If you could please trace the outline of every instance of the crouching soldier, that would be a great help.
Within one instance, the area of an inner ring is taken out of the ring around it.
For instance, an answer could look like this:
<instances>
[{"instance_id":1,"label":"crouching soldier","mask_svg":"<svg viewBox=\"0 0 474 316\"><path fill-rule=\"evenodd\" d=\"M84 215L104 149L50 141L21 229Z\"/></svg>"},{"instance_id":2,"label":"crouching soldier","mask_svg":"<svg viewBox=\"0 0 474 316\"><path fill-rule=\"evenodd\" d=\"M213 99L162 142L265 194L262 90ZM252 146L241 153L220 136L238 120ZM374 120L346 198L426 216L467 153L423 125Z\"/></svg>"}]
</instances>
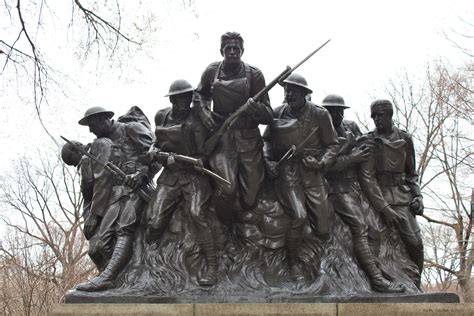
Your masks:
<instances>
[{"instance_id":1,"label":"crouching soldier","mask_svg":"<svg viewBox=\"0 0 474 316\"><path fill-rule=\"evenodd\" d=\"M74 145L67 143L62 147L61 154L62 160L68 165L77 167L79 171L81 179L81 193L83 197L83 204L84 232L85 237L89 242L89 248L88 252L89 256L101 273L104 270L109 259L111 254L101 253L97 247L97 230L100 225L101 220L104 216L107 210L108 204L113 183L113 178L112 174L104 169L104 167L98 164L85 155L76 148L80 148L84 151L88 151L94 156L101 161L108 161L111 153L112 143L110 139L106 138L98 138L88 145L84 145L76 141L71 141Z\"/></svg>"},{"instance_id":2,"label":"crouching soldier","mask_svg":"<svg viewBox=\"0 0 474 316\"><path fill-rule=\"evenodd\" d=\"M100 291L116 287L115 280L132 256L133 245L136 228L140 221L145 202L138 192L153 176L152 171L147 166L140 162L140 158L145 155L152 142L152 132L146 125L135 121L123 123L111 119L114 113L98 106L87 110L83 118L79 121L80 125L88 126L90 131L98 138L95 143L104 138L109 139L112 143L110 155L108 161L121 169L125 177L114 176L111 183L111 190L106 209L102 217L99 213L91 212L87 219L92 223L101 221L97 233L96 250L106 258L111 258L99 276L77 286L77 290L88 291ZM143 114L137 107L136 109L139 114Z\"/></svg>"}]
</instances>

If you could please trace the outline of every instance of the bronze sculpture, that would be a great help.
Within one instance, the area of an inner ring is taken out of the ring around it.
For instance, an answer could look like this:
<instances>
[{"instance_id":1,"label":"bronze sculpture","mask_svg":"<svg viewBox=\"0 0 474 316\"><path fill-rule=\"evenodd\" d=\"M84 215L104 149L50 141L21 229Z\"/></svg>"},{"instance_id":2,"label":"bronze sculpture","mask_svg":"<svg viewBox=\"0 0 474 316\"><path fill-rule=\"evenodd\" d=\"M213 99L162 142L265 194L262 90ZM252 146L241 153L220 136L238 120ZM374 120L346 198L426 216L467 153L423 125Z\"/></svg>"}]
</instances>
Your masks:
<instances>
[{"instance_id":1,"label":"bronze sculpture","mask_svg":"<svg viewBox=\"0 0 474 316\"><path fill-rule=\"evenodd\" d=\"M330 165L336 157L337 139L327 111L305 99L306 95L312 92L308 87L305 79L300 75L293 73L283 81L287 103L274 110L274 119L264 135L265 143L265 154L269 171L275 179L274 188L276 196L286 211L290 213L292 218L287 234L286 240L287 256L292 279L299 280L305 279L298 262L298 250L302 240L304 224L309 219L316 234L327 238L329 234L329 208L323 170L326 165ZM290 159L284 161L277 167L277 162L282 159L284 155L292 145L301 143L316 128L317 130L305 146L304 150Z\"/></svg>"},{"instance_id":2,"label":"bronze sculpture","mask_svg":"<svg viewBox=\"0 0 474 316\"><path fill-rule=\"evenodd\" d=\"M328 167L326 176L328 180L330 189L329 198L335 210L341 218L349 227L351 231L354 253L358 261L370 280L374 290L382 292L396 293L405 291L403 285L392 282L384 277L381 270L376 264L374 256L369 246L369 226L367 209L369 205L364 201L365 197L362 193L357 174L359 164L367 160L370 153L370 148L364 144L359 147L355 138L362 135L356 123L352 121L344 120L344 110L349 107L345 105L344 99L341 96L332 94L324 98L322 105L328 110L331 115L333 124L338 136L340 148L338 152L336 161Z\"/></svg>"},{"instance_id":3,"label":"bronze sculpture","mask_svg":"<svg viewBox=\"0 0 474 316\"><path fill-rule=\"evenodd\" d=\"M80 147L99 157L106 169L87 167L98 174L95 178L84 173L83 179L109 179L110 191L94 192L94 186L84 186L83 194L87 201L101 198L108 207L103 208L102 222L114 229L106 230L111 242L106 242L107 256L95 261L100 272L98 277L79 285L69 300L129 295L139 301L167 300L175 302L206 301L226 302L291 300L291 298L334 300L359 294L367 299L377 292L419 294L420 241L415 218L409 211L419 214L422 210L422 201L414 171L413 148L407 135L390 126L386 133L378 122L380 116L391 122L387 102L375 102L371 110L378 130L363 136L355 124L343 120L344 101L337 95L328 96L321 107L311 102L309 96L312 91L304 78L288 67L278 79L285 90L285 104L272 110L261 70L242 62L243 40L239 33L227 32L220 38L223 61L210 64L203 73L197 91L185 80L174 81L167 93L173 106L159 111L155 117L155 137L143 113L137 107L116 122L110 120L113 113L97 107L89 110L81 121L98 137L90 148ZM92 252L99 248L95 240L101 240L101 227L90 233ZM156 190L148 190L145 186L162 166ZM381 169L376 165L388 160L397 162L395 170ZM227 127L212 146L206 146L222 124ZM370 231L377 232L377 252L371 244ZM404 244L394 240L392 227L397 227ZM269 124L262 139L258 124ZM387 193L396 190L398 200L389 200ZM86 225L94 224L94 217L87 216ZM400 134L406 143L397 148ZM101 155L97 146L106 152L110 146L110 153ZM386 157L388 150L394 150L394 156ZM262 98L251 98L263 91ZM125 232L118 226L125 223ZM402 198L410 201L401 205ZM228 125L222 123L232 117Z\"/></svg>"},{"instance_id":4,"label":"bronze sculpture","mask_svg":"<svg viewBox=\"0 0 474 316\"><path fill-rule=\"evenodd\" d=\"M137 189L147 183L153 175L148 167L139 161L139 157L145 153L151 145L152 139L151 131L143 124L138 122L123 123L110 120L115 114L100 107L94 107L87 110L83 118L79 121L80 125L88 126L90 131L99 138L109 138L113 143L109 159L126 174L126 178L113 183L108 201L108 207L101 220L99 228L96 247L109 258L108 263L98 276L77 286L77 290L88 291L100 291L115 287L115 279L132 255L133 241L135 230L140 220L144 204L143 198L136 193ZM98 214L91 213L87 219L93 221Z\"/></svg>"},{"instance_id":5,"label":"bronze sculpture","mask_svg":"<svg viewBox=\"0 0 474 316\"><path fill-rule=\"evenodd\" d=\"M231 185L217 184L213 200L213 206L220 217L226 224L230 225L236 212L244 208L251 208L255 206L264 180L264 162L262 152L262 142L258 126L260 124L268 124L272 118L272 110L270 106L268 96L264 96L263 102L255 102L251 97L265 87L265 78L259 69L241 61L241 57L244 51L243 39L238 32L227 32L221 36L221 46L220 51L225 60L210 64L203 73L199 84L195 92L194 105L204 125L212 130L219 126L230 114L245 104L246 111L237 119L229 130L223 135L214 151L210 153L209 162L212 170L230 181ZM211 112L211 102L214 104Z\"/></svg>"},{"instance_id":6,"label":"bronze sculpture","mask_svg":"<svg viewBox=\"0 0 474 316\"><path fill-rule=\"evenodd\" d=\"M393 113L393 103L388 100L381 99L373 102L370 107L371 115L377 128L367 134L367 140L373 148L373 156L362 170L361 183L366 192L370 192L367 196L371 202L380 212L389 228L396 228L402 239L411 258L418 268L418 275L413 277L415 285L420 289L421 283L421 274L423 267L423 244L419 227L415 216L423 214L423 201L418 182L418 176L416 172L415 155L413 141L410 135L394 126L392 119Z\"/></svg>"},{"instance_id":7,"label":"bronze sculpture","mask_svg":"<svg viewBox=\"0 0 474 316\"><path fill-rule=\"evenodd\" d=\"M194 110L190 108L194 89L186 80L176 80L171 84L168 94L172 106L158 111L155 117L155 140L151 149L148 154L151 161L158 159L162 164L164 169L157 181L157 190L152 196L146 212L146 240L150 242L159 239L169 225L171 218L179 203L183 201L195 228L196 239L206 260L206 267L197 280L200 285L214 285L217 281L217 262L216 251L212 232L212 228L209 224L208 210L212 192L210 178L196 169L194 165L172 160L173 155L165 155L165 159L159 157L160 151L176 153L199 159L202 164L207 164L207 156L203 149L204 143L208 137L209 132L201 122Z\"/></svg>"}]
</instances>

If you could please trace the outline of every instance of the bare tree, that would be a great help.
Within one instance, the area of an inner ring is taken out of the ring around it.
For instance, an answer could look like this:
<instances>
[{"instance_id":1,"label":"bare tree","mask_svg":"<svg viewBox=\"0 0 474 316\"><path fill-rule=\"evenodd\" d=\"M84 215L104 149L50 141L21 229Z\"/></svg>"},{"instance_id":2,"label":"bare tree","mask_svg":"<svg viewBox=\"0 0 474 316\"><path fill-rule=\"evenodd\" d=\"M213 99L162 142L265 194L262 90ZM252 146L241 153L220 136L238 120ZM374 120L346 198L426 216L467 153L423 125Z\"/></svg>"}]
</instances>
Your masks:
<instances>
[{"instance_id":1,"label":"bare tree","mask_svg":"<svg viewBox=\"0 0 474 316\"><path fill-rule=\"evenodd\" d=\"M8 84L17 86L26 102L33 105L45 130L41 114L42 105L49 105L53 89L62 94L68 94L68 87L77 85L70 73L62 67L61 59L66 50L68 55L71 51L75 52L76 61L82 64L87 61L96 64L96 72L104 65L106 69L120 68L125 61L132 61L136 53L143 49L143 45L155 33L159 31L160 15L154 1L144 0L130 2L117 0L108 1L86 0L62 1L54 4L47 0L32 1L16 0L4 0L0 5L0 28L4 29L0 42L0 74L11 79ZM187 0L176 5L191 10L194 5L194 0Z\"/></svg>"},{"instance_id":2,"label":"bare tree","mask_svg":"<svg viewBox=\"0 0 474 316\"><path fill-rule=\"evenodd\" d=\"M56 80L52 74L54 68L43 52L46 50L42 46L44 26L50 23L47 19L55 20L55 8L49 6L48 1L44 0L37 1L5 0L3 6L5 16L9 17L12 27L10 32L17 35L8 40L0 39L0 52L4 57L2 73L6 71L8 67L12 67L16 73L21 72L28 76L32 81L34 104L39 115L40 107L44 100L49 81ZM122 13L117 0L112 8L108 0L103 4L99 1L94 1L90 4L91 8L86 7L80 0L73 0L70 4L71 17L69 26L73 26L79 19L86 30L85 35L85 56L94 46L99 54L102 47L108 50L108 57L112 56L119 45L123 43L128 44L140 45L140 42L126 35L121 28ZM110 19L102 17L102 14L110 15Z\"/></svg>"},{"instance_id":3,"label":"bare tree","mask_svg":"<svg viewBox=\"0 0 474 316\"><path fill-rule=\"evenodd\" d=\"M459 22L456 26L456 28L452 28L448 31L443 31L444 38L453 44L455 48L456 48L464 54L470 58L474 57L474 53L472 49L472 42L474 38L472 34L472 29L474 28L474 24L467 19L462 17L458 17Z\"/></svg>"},{"instance_id":4,"label":"bare tree","mask_svg":"<svg viewBox=\"0 0 474 316\"><path fill-rule=\"evenodd\" d=\"M10 230L11 235L8 236L4 242L4 246L0 253L0 260L1 304L0 308L8 315L42 315L46 314L51 306L58 301L58 297L62 295L55 278L51 276L51 269L54 258L51 252L45 247L40 245L31 238L14 230Z\"/></svg>"},{"instance_id":5,"label":"bare tree","mask_svg":"<svg viewBox=\"0 0 474 316\"><path fill-rule=\"evenodd\" d=\"M447 288L455 277L462 298L467 301L472 300L470 285L474 251L472 237L472 219L470 211L471 184L468 180L473 175L474 143L472 136L473 96L469 71L471 65L455 70L438 61L433 67L427 66L425 77L421 84L416 84L414 79L407 74L390 82L386 90L394 101L395 110L394 117L400 128L407 130L414 138L417 151L418 161L417 170L420 177L421 188L425 197L426 210L423 216L429 223L424 227L427 247L425 257L426 269L425 280L439 282L438 287Z\"/></svg>"},{"instance_id":6,"label":"bare tree","mask_svg":"<svg viewBox=\"0 0 474 316\"><path fill-rule=\"evenodd\" d=\"M12 231L13 238L9 238L2 243L0 262L4 304L9 304L4 310L17 310L21 308L24 314L35 314L38 308L44 311L51 307L51 303L56 303L61 301L66 291L80 281L88 278L94 270L87 257L87 244L82 231L82 198L78 189L77 172L68 168L55 156L49 158L39 154L36 160L21 159L16 165L12 173L0 178L0 200L4 213L0 218ZM47 294L48 298L43 297Z\"/></svg>"}]
</instances>

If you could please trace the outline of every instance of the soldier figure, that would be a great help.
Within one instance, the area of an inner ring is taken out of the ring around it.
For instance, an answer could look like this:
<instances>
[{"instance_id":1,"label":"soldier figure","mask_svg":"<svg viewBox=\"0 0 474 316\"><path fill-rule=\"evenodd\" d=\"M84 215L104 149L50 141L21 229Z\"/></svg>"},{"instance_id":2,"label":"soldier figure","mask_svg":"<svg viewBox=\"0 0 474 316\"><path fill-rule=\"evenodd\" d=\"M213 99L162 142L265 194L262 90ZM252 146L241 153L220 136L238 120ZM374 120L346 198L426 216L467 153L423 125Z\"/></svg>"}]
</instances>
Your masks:
<instances>
[{"instance_id":1,"label":"soldier figure","mask_svg":"<svg viewBox=\"0 0 474 316\"><path fill-rule=\"evenodd\" d=\"M315 233L326 240L329 234L329 210L327 186L324 176L324 169L333 163L337 153L337 137L331 122L329 113L323 108L312 103L305 98L312 90L308 88L306 80L300 75L294 73L284 80L285 97L286 103L274 110L274 120L264 133L265 146L264 150L269 174L275 179L274 184L275 193L284 210L291 216L291 220L286 237L286 246L290 275L295 280L305 279L298 261L298 250L302 242L304 226L309 216L310 223ZM292 146L300 144L310 135L315 128L318 128L307 142L304 151L281 163L277 167L277 163Z\"/></svg>"},{"instance_id":2,"label":"soldier figure","mask_svg":"<svg viewBox=\"0 0 474 316\"><path fill-rule=\"evenodd\" d=\"M101 273L106 266L107 261L110 260L110 254L105 253L101 253L97 247L97 229L107 210L109 200L112 187L112 174L83 154L77 150L70 144L66 143L63 147L61 152L62 160L68 165L77 167L81 176L81 191L83 198L84 235L89 242L89 248L88 252L89 256L96 266ZM79 142L73 141L76 146L80 147L85 151L89 150L89 152L101 161L108 161L111 153L112 143L109 138L97 138L90 145L86 146Z\"/></svg>"},{"instance_id":3,"label":"soldier figure","mask_svg":"<svg viewBox=\"0 0 474 316\"><path fill-rule=\"evenodd\" d=\"M134 237L136 228L140 221L145 202L135 191L148 182L153 176L152 171L140 161L139 157L143 156L151 145L152 141L152 131L144 125L138 122L123 123L112 120L114 113L99 107L93 107L87 110L83 118L79 121L80 125L88 126L90 131L99 138L109 138L113 143L109 161L119 167L126 175L125 181L114 178L106 212L100 220L100 225L98 229L96 246L98 252L103 253L105 258L111 258L103 271L95 278L77 286L77 290L88 291L101 291L115 287L115 280L119 273L129 261L132 255ZM98 221L99 214L92 212L87 219L92 222Z\"/></svg>"},{"instance_id":4,"label":"soldier figure","mask_svg":"<svg viewBox=\"0 0 474 316\"><path fill-rule=\"evenodd\" d=\"M157 181L158 188L152 197L146 212L147 223L146 238L148 242L159 239L169 224L171 218L179 203L184 201L185 205L184 209L188 212L195 230L196 240L204 255L206 262L206 270L202 272L198 280L199 285L214 285L217 281L217 262L215 245L208 217L209 207L212 191L209 177L196 170L192 164L167 159L166 154L160 159L160 151L189 156L202 160L202 164L207 163L207 157L204 152L204 143L209 133L193 109L190 108L194 88L185 80L176 80L171 84L168 95L172 106L158 111L155 117L156 128L155 132L156 140L153 144L153 148L148 155L153 160L157 160L164 165L164 169ZM168 157L174 157L171 153Z\"/></svg>"},{"instance_id":5,"label":"soldier figure","mask_svg":"<svg viewBox=\"0 0 474 316\"><path fill-rule=\"evenodd\" d=\"M221 54L225 59L220 62L214 62L205 69L195 93L194 105L204 125L214 131L228 117L240 107L245 106L246 110L223 135L209 159L210 166L215 172L230 181L231 185L222 185L218 184L214 194L213 206L222 220L227 224L232 221L232 214L222 215L228 210L252 209L256 205L259 192L263 183L265 170L262 149L263 145L258 125L271 123L272 117L272 110L270 106L268 96L264 96L264 102L255 102L251 97L265 87L265 78L260 70L241 61L241 57L244 51L243 39L239 33L233 32L227 32L221 36ZM211 102L214 104L211 112Z\"/></svg>"},{"instance_id":6,"label":"soldier figure","mask_svg":"<svg viewBox=\"0 0 474 316\"><path fill-rule=\"evenodd\" d=\"M423 266L423 244L419 227L415 216L423 214L423 200L418 183L418 177L416 170L414 145L411 136L406 132L395 127L392 120L393 112L393 106L391 101L382 99L374 101L371 105L371 116L374 121L376 129L367 135L370 143L374 145L373 156L361 170L361 184L372 205L379 211L389 227L393 226L397 228L411 258L418 267L419 272L414 281L417 286L421 286L421 274ZM377 197L383 193L383 198ZM374 181L379 184L374 186Z\"/></svg>"},{"instance_id":7,"label":"soldier figure","mask_svg":"<svg viewBox=\"0 0 474 316\"><path fill-rule=\"evenodd\" d=\"M400 284L393 283L385 278L380 269L376 264L374 256L369 247L369 234L368 209L369 205L361 191L357 175L357 171L359 164L367 160L370 154L370 149L367 145L357 146L356 137L362 136L360 130L355 122L344 120L344 110L349 107L345 105L344 99L338 95L333 94L327 96L323 101L322 105L328 110L332 118L332 121L338 137L340 148L335 163L327 168L326 177L329 183L330 190L329 197L334 209L349 227L352 234L353 247L354 253L360 265L369 277L372 288L376 291L394 293L404 291L404 287Z\"/></svg>"}]
</instances>

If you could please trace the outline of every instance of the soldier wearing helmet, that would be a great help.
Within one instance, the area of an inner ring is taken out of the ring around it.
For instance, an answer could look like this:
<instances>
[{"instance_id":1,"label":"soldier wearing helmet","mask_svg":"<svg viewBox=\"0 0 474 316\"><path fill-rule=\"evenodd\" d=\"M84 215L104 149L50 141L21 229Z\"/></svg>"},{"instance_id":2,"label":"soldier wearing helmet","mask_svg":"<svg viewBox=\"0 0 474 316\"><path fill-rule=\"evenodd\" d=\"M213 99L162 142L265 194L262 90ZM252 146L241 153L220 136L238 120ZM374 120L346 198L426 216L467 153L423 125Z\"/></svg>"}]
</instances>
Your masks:
<instances>
[{"instance_id":1,"label":"soldier wearing helmet","mask_svg":"<svg viewBox=\"0 0 474 316\"><path fill-rule=\"evenodd\" d=\"M98 229L108 209L110 196L113 185L113 175L98 164L74 148L68 142L62 147L61 154L62 160L68 165L77 167L79 171L81 179L80 187L83 199L84 234L89 243L89 247L88 252L89 256L96 266L99 271L103 271L110 259L111 253L104 252L96 243L100 240L103 245L114 241L107 241L99 237ZM81 147L84 151L88 151L100 161L109 161L112 150L112 142L109 138L102 137L94 140L91 144L85 145L77 141L73 141L77 147ZM108 235L108 238L112 239L114 235Z\"/></svg>"},{"instance_id":2,"label":"soldier wearing helmet","mask_svg":"<svg viewBox=\"0 0 474 316\"><path fill-rule=\"evenodd\" d=\"M194 169L193 165L177 162L157 159L165 167L157 181L157 191L153 193L146 212L147 227L145 237L148 242L157 241L163 234L180 202L184 202L184 209L188 213L195 228L196 241L200 247L206 262L205 268L198 277L198 284L207 286L214 285L217 281L217 257L209 219L209 207L212 191L209 177ZM165 96L169 97L172 106L158 111L155 117L155 141L149 155L153 161L157 158L157 154L161 151L179 154L201 159L203 164L207 164L207 157L203 149L204 145L209 133L193 109L190 108L194 89L187 80L176 80L171 85L168 92Z\"/></svg>"},{"instance_id":3,"label":"soldier wearing helmet","mask_svg":"<svg viewBox=\"0 0 474 316\"><path fill-rule=\"evenodd\" d=\"M359 128L355 122L344 120L344 110L348 108L340 95L332 94L325 97L322 104L329 112L339 140L339 148L336 161L327 168L326 176L329 186L329 198L335 211L348 226L352 235L353 251L358 261L370 280L372 288L376 291L394 293L403 291L404 287L400 284L389 281L383 275L381 270L376 264L374 255L369 246L369 231L374 238L378 239L380 224L375 221L369 222L369 202L362 193L357 174L358 166L369 159L370 148L363 143L360 147L357 143L356 138L362 135Z\"/></svg>"},{"instance_id":4,"label":"soldier wearing helmet","mask_svg":"<svg viewBox=\"0 0 474 316\"><path fill-rule=\"evenodd\" d=\"M269 173L274 179L274 191L285 212L292 218L286 236L286 246L290 277L295 280L303 280L305 276L298 259L298 253L303 237L304 227L308 220L316 235L324 239L329 238L329 215L330 210L327 198L328 193L324 176L325 169L334 161L337 151L337 137L331 122L329 113L323 108L307 100L306 96L313 92L308 86L305 78L298 74L293 73L283 81L286 103L274 110L274 119L264 133L264 152ZM297 146L310 135L316 127L316 131L305 145L304 151L283 162L276 169L276 164L293 145Z\"/></svg>"},{"instance_id":5,"label":"soldier wearing helmet","mask_svg":"<svg viewBox=\"0 0 474 316\"><path fill-rule=\"evenodd\" d=\"M406 132L395 127L392 119L393 113L393 105L390 100L380 99L373 102L370 107L372 119L377 127L367 135L368 140L373 147L373 153L367 163L362 164L360 182L365 192L374 192L378 194L366 194L370 201L376 210L380 212L387 226L397 228L409 254L412 260L418 267L418 274L411 276L414 282L419 288L421 284L421 275L424 257L423 250L423 244L419 227L415 215L423 215L423 200L418 182L418 176L416 172L415 153L412 137Z\"/></svg>"},{"instance_id":6,"label":"soldier wearing helmet","mask_svg":"<svg viewBox=\"0 0 474 316\"><path fill-rule=\"evenodd\" d=\"M100 291L116 287L115 279L131 258L136 228L140 221L145 202L136 192L138 188L148 183L153 177L154 171L142 162L140 158L145 154L151 145L153 138L148 121L141 110L137 107L133 107L125 116L120 117L118 121L112 120L114 113L101 107L93 107L87 110L83 118L79 121L79 125L88 126L90 131L97 136L96 143L102 139L107 139L111 141L110 155L104 162L110 161L121 169L126 175L125 180L121 178L113 179L111 190L106 209L101 213L91 211L87 220L100 223L97 233L96 250L110 260L98 276L84 283L79 284L76 288L83 291Z\"/></svg>"},{"instance_id":7,"label":"soldier wearing helmet","mask_svg":"<svg viewBox=\"0 0 474 316\"><path fill-rule=\"evenodd\" d=\"M262 102L255 102L251 97L256 94L265 87L265 80L261 70L244 62L240 59L244 51L243 39L239 33L233 32L227 32L221 36L221 53L223 61L211 63L203 73L195 94L194 104L203 123L211 130L216 130L224 121L228 117L240 107L245 105L246 110L224 134L209 158L211 169L231 182L228 186L216 183L216 189L214 193L213 205L222 221L229 225L230 231L232 231L233 216L237 214L237 210L252 210L257 203L258 196L264 181L264 161L262 153L262 141L258 125L271 123L272 117L272 110L267 95Z\"/></svg>"}]
</instances>

